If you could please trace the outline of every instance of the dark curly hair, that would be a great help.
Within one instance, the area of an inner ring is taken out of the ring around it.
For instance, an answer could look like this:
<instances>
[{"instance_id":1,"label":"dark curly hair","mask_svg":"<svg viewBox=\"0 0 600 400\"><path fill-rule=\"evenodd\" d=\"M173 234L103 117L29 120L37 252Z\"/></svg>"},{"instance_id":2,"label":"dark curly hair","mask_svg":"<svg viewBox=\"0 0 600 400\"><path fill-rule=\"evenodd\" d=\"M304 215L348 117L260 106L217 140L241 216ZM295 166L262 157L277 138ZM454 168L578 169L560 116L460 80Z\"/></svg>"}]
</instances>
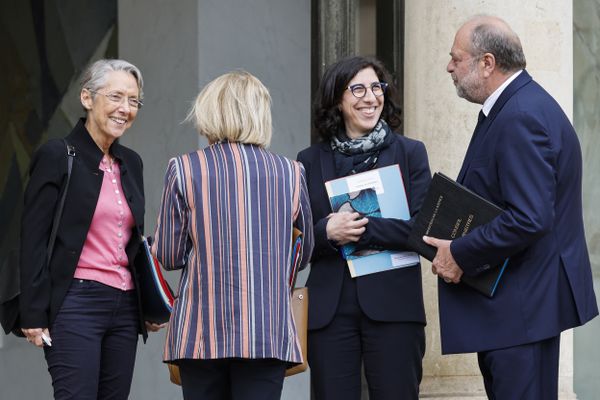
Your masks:
<instances>
[{"instance_id":1,"label":"dark curly hair","mask_svg":"<svg viewBox=\"0 0 600 400\"><path fill-rule=\"evenodd\" d=\"M332 136L345 131L343 115L339 108L344 93L349 83L357 73L366 68L373 68L380 81L389 83L386 91L384 104L381 116L394 131L401 126L401 111L397 101L397 93L390 74L379 60L370 57L352 56L341 60L331 65L325 72L321 80L314 104L314 124L317 132L322 141L328 141Z\"/></svg>"}]
</instances>

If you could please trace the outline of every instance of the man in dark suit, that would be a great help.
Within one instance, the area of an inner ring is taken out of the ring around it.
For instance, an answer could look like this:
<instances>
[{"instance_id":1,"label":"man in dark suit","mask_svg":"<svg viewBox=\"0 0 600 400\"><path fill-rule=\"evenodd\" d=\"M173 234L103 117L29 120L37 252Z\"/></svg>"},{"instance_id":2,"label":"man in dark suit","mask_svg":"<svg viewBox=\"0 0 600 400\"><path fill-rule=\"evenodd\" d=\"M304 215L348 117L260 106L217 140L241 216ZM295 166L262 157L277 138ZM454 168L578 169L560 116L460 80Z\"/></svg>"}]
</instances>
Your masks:
<instances>
[{"instance_id":1,"label":"man in dark suit","mask_svg":"<svg viewBox=\"0 0 600 400\"><path fill-rule=\"evenodd\" d=\"M558 395L558 376L560 332L584 324L598 314L584 232L582 212L582 159L580 145L573 127L558 104L525 70L525 60L519 38L503 19L487 16L477 16L466 22L457 32L447 68L454 82L458 95L471 102L483 105L480 118L468 148L458 179L460 183L503 208L504 212L492 221L453 241L424 237L426 242L439 248L431 269L438 275L442 348L443 354L476 352L489 399L556 399ZM462 275L474 276L506 259L510 260L495 296L490 299L459 283Z\"/></svg>"}]
</instances>

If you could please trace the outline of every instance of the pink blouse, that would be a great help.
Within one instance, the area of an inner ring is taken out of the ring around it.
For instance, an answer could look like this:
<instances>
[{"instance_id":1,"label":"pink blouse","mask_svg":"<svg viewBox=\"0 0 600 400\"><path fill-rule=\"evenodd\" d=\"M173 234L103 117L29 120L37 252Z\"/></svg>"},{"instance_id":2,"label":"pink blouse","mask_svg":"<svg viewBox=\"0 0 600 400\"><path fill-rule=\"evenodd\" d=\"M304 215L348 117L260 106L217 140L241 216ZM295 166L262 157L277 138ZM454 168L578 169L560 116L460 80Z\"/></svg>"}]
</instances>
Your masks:
<instances>
[{"instance_id":1,"label":"pink blouse","mask_svg":"<svg viewBox=\"0 0 600 400\"><path fill-rule=\"evenodd\" d=\"M101 161L99 168L104 174L101 190L94 214L74 276L76 278L96 281L121 290L132 290L134 286L131 273L128 267L129 262L125 252L125 248L131 237L134 220L122 190L119 165L116 161L111 166L106 156Z\"/></svg>"}]
</instances>

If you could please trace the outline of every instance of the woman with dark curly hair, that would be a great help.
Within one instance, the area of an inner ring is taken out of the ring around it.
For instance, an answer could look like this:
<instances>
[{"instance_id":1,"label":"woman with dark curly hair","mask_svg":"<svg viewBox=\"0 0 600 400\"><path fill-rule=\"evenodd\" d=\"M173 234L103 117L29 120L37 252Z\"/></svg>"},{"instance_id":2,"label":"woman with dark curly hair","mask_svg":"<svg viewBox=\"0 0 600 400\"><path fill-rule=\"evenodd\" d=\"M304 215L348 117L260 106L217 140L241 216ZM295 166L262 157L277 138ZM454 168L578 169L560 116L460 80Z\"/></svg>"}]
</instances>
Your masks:
<instances>
[{"instance_id":1,"label":"woman with dark curly hair","mask_svg":"<svg viewBox=\"0 0 600 400\"><path fill-rule=\"evenodd\" d=\"M341 245L352 243L359 249L407 250L406 243L412 219L419 210L431 177L425 146L421 142L407 138L395 132L401 125L400 110L395 99L395 89L388 73L378 60L362 57L352 57L340 61L328 68L322 79L315 103L315 125L322 141L300 152L298 156L306 170L314 224L315 243L308 285L310 291L309 316L309 362L315 399L359 399L361 395L361 367L363 363L371 399L417 399L422 372L422 360L425 350L424 327L425 323L420 264L352 278L340 250ZM411 221L379 217L364 217L352 212L332 212L324 183L333 179L395 164L400 168L408 202Z\"/></svg>"}]
</instances>

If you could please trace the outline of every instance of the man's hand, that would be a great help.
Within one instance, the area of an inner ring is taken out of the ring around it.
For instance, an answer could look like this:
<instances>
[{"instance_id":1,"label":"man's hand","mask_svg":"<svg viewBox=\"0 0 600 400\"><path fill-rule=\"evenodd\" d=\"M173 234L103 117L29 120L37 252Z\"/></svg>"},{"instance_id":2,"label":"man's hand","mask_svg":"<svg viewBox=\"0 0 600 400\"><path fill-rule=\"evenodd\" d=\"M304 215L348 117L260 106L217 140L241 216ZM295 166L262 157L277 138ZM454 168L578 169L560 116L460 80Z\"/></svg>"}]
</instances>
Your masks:
<instances>
[{"instance_id":1,"label":"man's hand","mask_svg":"<svg viewBox=\"0 0 600 400\"><path fill-rule=\"evenodd\" d=\"M463 273L462 269L458 265L451 254L450 247L451 241L425 236L423 236L423 241L428 244L437 248L437 252L435 257L432 262L432 272L448 283L459 283Z\"/></svg>"}]
</instances>

